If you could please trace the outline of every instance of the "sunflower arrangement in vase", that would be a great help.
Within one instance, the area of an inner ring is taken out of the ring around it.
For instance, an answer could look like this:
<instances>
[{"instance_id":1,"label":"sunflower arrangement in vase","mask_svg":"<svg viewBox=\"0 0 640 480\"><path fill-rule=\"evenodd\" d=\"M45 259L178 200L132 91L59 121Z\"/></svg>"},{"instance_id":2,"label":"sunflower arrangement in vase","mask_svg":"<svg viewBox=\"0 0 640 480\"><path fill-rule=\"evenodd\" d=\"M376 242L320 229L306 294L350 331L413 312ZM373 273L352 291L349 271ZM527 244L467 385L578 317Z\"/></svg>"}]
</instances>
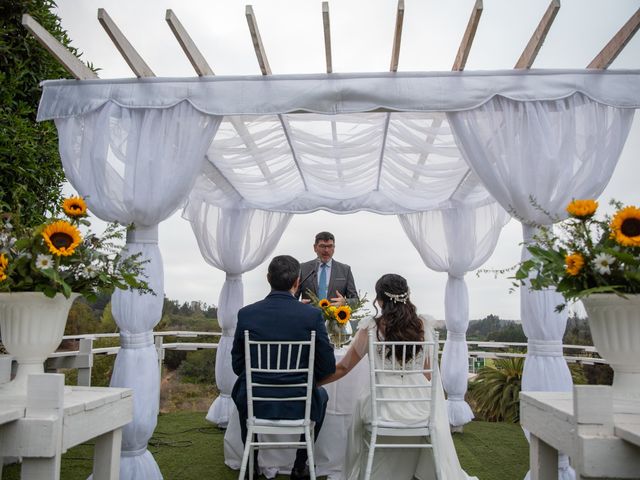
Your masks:
<instances>
[{"instance_id":1,"label":"sunflower arrangement in vase","mask_svg":"<svg viewBox=\"0 0 640 480\"><path fill-rule=\"evenodd\" d=\"M640 209L634 206L623 206L620 202L612 201L611 205L617 209L613 215L604 215L602 220L595 218L598 202L591 199L571 201L567 207L570 218L561 223L555 231L552 227L540 227L539 233L535 237L535 244L526 246L532 257L521 263L514 277L517 286L528 285L533 291L553 287L562 294L567 302L579 300L593 294L604 293L613 293L621 296L640 293ZM561 311L566 305L557 305L556 310Z\"/></svg>"},{"instance_id":2,"label":"sunflower arrangement in vase","mask_svg":"<svg viewBox=\"0 0 640 480\"><path fill-rule=\"evenodd\" d=\"M90 232L86 202L80 197L65 198L61 206L66 218L53 218L43 224L32 227L23 226L17 216L5 214L0 217L0 292L41 292L49 298L59 293L68 298L74 293L78 293L90 300L94 300L98 292L112 292L115 288L126 289L137 289L142 293L152 292L144 278L143 263L137 255L127 257L120 254L121 247L117 242L123 238L126 229L116 224L109 224L101 237Z\"/></svg>"},{"instance_id":3,"label":"sunflower arrangement in vase","mask_svg":"<svg viewBox=\"0 0 640 480\"><path fill-rule=\"evenodd\" d=\"M347 343L348 343L353 333L350 322L366 317L366 312L361 311L366 302L366 294L361 297L349 299L349 303L339 306L332 305L329 299L324 298L320 299L311 291L307 291L312 305L321 310L326 324L328 333L333 344L338 348Z\"/></svg>"}]
</instances>

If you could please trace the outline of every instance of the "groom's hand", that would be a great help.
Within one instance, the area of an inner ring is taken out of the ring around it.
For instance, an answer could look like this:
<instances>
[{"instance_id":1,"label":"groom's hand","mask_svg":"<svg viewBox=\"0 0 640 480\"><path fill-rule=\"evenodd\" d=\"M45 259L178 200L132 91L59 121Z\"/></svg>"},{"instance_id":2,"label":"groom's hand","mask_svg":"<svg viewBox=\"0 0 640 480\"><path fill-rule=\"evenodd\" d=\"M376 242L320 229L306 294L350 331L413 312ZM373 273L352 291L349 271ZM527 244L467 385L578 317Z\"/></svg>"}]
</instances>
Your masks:
<instances>
[{"instance_id":1,"label":"groom's hand","mask_svg":"<svg viewBox=\"0 0 640 480\"><path fill-rule=\"evenodd\" d=\"M332 298L331 299L331 305L337 307L342 306L346 304L346 300L344 296L337 290L336 291L336 297Z\"/></svg>"},{"instance_id":2,"label":"groom's hand","mask_svg":"<svg viewBox=\"0 0 640 480\"><path fill-rule=\"evenodd\" d=\"M303 304L307 304L311 303L311 300L309 299L301 299L301 301Z\"/></svg>"}]
</instances>

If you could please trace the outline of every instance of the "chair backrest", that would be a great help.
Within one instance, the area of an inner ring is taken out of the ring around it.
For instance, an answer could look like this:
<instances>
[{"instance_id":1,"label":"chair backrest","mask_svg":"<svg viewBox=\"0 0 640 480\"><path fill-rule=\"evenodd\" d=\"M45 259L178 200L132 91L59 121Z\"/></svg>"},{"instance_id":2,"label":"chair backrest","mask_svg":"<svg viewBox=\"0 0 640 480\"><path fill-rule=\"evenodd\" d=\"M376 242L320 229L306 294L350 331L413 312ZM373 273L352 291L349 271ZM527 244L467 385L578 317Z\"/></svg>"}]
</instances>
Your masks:
<instances>
[{"instance_id":1,"label":"chair backrest","mask_svg":"<svg viewBox=\"0 0 640 480\"><path fill-rule=\"evenodd\" d=\"M310 415L313 383L316 331L311 331L310 340L300 341L266 341L250 340L249 331L244 330L246 379L248 407L248 418L254 417L254 402L304 402L304 419L309 421ZM255 392L264 389L289 389L298 392L304 389L305 395L286 396L274 395L265 396Z\"/></svg>"},{"instance_id":2,"label":"chair backrest","mask_svg":"<svg viewBox=\"0 0 640 480\"><path fill-rule=\"evenodd\" d=\"M412 341L390 341L378 340L373 329L368 332L368 352L370 365L371 389L372 423L376 424L380 420L390 420L381 418L381 409L384 404L409 405L414 408L418 405L423 404L425 408L429 405L429 416L434 419L436 404L435 386L439 380L439 371L437 367L438 357L438 333L434 332L434 340ZM401 377L430 374L431 378L430 384L410 381L404 382ZM425 358L429 360L425 368ZM397 354L401 352L401 359ZM416 421L422 420L416 417Z\"/></svg>"}]
</instances>

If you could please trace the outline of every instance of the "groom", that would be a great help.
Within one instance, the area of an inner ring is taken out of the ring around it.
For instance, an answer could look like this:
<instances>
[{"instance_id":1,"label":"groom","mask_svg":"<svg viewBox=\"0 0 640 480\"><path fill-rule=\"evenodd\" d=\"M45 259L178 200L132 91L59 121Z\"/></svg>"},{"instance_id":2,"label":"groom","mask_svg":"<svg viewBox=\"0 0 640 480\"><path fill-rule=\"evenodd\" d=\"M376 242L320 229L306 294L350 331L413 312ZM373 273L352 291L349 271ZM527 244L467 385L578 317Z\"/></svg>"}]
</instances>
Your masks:
<instances>
[{"instance_id":1,"label":"groom","mask_svg":"<svg viewBox=\"0 0 640 480\"><path fill-rule=\"evenodd\" d=\"M324 419L328 398L327 391L315 384L336 371L336 363L334 354L320 310L297 301L293 294L298 290L300 281L300 263L289 255L275 256L268 267L267 279L271 287L271 292L265 299L244 307L238 311L238 320L232 348L232 368L238 377L231 394L239 413L242 441L246 444L247 428L247 403L245 359L244 331L248 329L251 340L278 341L288 341L309 340L312 330L316 331L314 369L314 386L312 395L311 420L315 421L315 439L318 435ZM304 417L304 406L301 402L254 402L254 413L256 417L268 419L298 419ZM309 478L306 449L298 449L290 479L300 480ZM287 393L285 389L273 388L275 397ZM263 388L263 393L269 397L268 388ZM298 392L294 388L293 395Z\"/></svg>"}]
</instances>

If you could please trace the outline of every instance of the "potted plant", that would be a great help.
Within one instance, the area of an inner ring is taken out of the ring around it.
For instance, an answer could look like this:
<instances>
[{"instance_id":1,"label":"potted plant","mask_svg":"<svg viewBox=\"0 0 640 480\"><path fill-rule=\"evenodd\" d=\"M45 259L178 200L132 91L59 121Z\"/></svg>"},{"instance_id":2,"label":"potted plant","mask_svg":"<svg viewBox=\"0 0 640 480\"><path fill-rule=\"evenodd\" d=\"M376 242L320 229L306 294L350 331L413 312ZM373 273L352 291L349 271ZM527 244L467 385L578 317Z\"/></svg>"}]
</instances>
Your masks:
<instances>
[{"instance_id":1,"label":"potted plant","mask_svg":"<svg viewBox=\"0 0 640 480\"><path fill-rule=\"evenodd\" d=\"M21 395L25 394L27 375L34 373L43 373L43 361L57 348L62 339L69 309L75 298L81 295L92 301L99 292L111 292L116 288L137 289L141 292L151 292L144 278L144 263L137 255L129 256L121 254L117 241L123 237L124 228L111 223L100 237L90 231L85 200L79 197L69 197L62 202L63 217L56 217L34 227L23 227L18 216L7 214L0 216L0 335L4 346L18 361L18 369L15 380L0 387L3 393Z\"/></svg>"},{"instance_id":2,"label":"potted plant","mask_svg":"<svg viewBox=\"0 0 640 480\"><path fill-rule=\"evenodd\" d=\"M570 218L563 222L555 229L551 227L540 227L533 243L526 247L532 257L520 263L515 275L516 284L536 290L553 287L564 296L565 302L582 301L588 314L588 319L595 347L601 356L609 362L614 371L613 394L615 411L640 413L640 209L634 206L624 206L618 202L611 202L617 211L612 215L604 215L601 220L595 217L599 202L588 199L572 201L567 207ZM558 306L556 310L562 310L567 303Z\"/></svg>"}]
</instances>

